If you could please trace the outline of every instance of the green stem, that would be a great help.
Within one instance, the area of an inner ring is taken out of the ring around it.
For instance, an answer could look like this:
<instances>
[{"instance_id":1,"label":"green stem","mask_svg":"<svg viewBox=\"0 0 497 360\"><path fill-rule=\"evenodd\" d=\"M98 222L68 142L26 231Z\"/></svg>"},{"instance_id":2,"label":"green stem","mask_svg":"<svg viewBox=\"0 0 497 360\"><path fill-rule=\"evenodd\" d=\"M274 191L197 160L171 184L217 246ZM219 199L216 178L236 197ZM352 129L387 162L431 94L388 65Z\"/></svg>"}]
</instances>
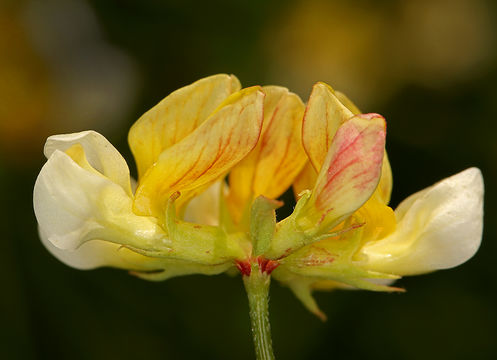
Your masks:
<instances>
[{"instance_id":1,"label":"green stem","mask_svg":"<svg viewBox=\"0 0 497 360\"><path fill-rule=\"evenodd\" d=\"M261 273L257 265L252 265L252 269L249 276L243 274L243 279L249 302L251 323L253 339L255 347L256 360L274 360L268 310L268 298L270 282L270 276L266 273Z\"/></svg>"}]
</instances>

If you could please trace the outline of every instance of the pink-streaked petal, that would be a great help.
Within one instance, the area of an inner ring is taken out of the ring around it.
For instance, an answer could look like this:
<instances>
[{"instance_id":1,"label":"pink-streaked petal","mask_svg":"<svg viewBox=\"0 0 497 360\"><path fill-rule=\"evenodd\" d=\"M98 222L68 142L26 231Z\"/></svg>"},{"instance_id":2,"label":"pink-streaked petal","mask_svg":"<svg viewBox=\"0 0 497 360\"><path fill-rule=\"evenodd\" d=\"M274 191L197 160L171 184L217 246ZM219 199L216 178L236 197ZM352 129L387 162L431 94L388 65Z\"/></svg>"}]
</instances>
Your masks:
<instances>
[{"instance_id":1,"label":"pink-streaked petal","mask_svg":"<svg viewBox=\"0 0 497 360\"><path fill-rule=\"evenodd\" d=\"M363 114L354 117L342 125L337 131L317 179L308 207L308 212L307 216L312 222L317 223L322 222L327 227L336 225L355 211L368 200L377 187L381 172L385 143L386 127L384 118L377 114Z\"/></svg>"}]
</instances>

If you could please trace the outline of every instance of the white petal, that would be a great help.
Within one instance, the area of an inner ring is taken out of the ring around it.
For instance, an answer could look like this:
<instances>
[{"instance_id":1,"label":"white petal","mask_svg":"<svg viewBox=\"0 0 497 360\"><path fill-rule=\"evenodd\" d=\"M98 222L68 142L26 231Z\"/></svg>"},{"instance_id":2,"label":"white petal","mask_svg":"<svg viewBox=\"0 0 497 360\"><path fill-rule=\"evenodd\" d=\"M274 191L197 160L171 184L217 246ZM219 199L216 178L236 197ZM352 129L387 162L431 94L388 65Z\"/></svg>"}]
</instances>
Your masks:
<instances>
[{"instance_id":1,"label":"white petal","mask_svg":"<svg viewBox=\"0 0 497 360\"><path fill-rule=\"evenodd\" d=\"M44 153L47 159L57 150L65 151L75 144L80 144L83 148L88 162L99 172L120 186L131 196L130 178L129 169L123 157L105 137L94 131L85 131L77 133L50 136L45 143Z\"/></svg>"},{"instance_id":2,"label":"white petal","mask_svg":"<svg viewBox=\"0 0 497 360\"><path fill-rule=\"evenodd\" d=\"M34 210L40 227L50 242L57 248L74 250L87 241L95 239L108 241L142 248L153 247L160 243L164 243L164 234L153 218L138 216L132 212L132 200L121 187L107 178L81 168L65 153L55 150L43 167L36 181L34 191Z\"/></svg>"},{"instance_id":3,"label":"white petal","mask_svg":"<svg viewBox=\"0 0 497 360\"><path fill-rule=\"evenodd\" d=\"M476 168L471 168L446 179L409 197L400 204L396 211L396 216L398 222L396 232L385 238L365 245L362 251L368 258L367 267L372 270L400 275L412 275L454 267L463 263L472 257L479 248L483 227L483 180L480 170Z\"/></svg>"}]
</instances>

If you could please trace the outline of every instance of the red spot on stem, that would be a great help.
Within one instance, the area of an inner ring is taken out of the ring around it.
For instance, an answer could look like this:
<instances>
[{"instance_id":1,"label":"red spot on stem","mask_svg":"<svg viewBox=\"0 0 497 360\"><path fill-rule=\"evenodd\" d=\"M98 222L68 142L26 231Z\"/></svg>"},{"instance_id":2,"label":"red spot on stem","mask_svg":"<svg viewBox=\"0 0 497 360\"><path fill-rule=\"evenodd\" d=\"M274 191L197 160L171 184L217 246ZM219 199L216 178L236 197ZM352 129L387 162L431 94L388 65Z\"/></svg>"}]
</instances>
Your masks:
<instances>
[{"instance_id":1,"label":"red spot on stem","mask_svg":"<svg viewBox=\"0 0 497 360\"><path fill-rule=\"evenodd\" d=\"M256 257L258 258L242 261L239 260L234 263L242 275L247 276L251 276L252 266L256 260L259 267L259 271L268 275L270 275L274 269L275 269L281 264L277 260L273 260L267 259L263 257Z\"/></svg>"},{"instance_id":2,"label":"red spot on stem","mask_svg":"<svg viewBox=\"0 0 497 360\"><path fill-rule=\"evenodd\" d=\"M270 276L271 272L279 266L279 262L274 260L267 259L262 257L258 257L257 259L260 269L261 273L266 273Z\"/></svg>"},{"instance_id":3,"label":"red spot on stem","mask_svg":"<svg viewBox=\"0 0 497 360\"><path fill-rule=\"evenodd\" d=\"M250 261L236 261L236 266L242 275L246 276L250 276L251 272L251 264L248 262Z\"/></svg>"}]
</instances>

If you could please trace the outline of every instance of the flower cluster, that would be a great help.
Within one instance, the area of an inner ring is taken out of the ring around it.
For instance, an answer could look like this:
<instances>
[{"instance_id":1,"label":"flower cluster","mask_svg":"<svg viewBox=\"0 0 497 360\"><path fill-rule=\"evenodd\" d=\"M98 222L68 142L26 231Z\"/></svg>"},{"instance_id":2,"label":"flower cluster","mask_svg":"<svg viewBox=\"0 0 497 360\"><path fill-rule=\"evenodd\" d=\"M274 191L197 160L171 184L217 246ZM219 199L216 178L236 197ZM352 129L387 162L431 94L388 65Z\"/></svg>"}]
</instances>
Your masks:
<instances>
[{"instance_id":1,"label":"flower cluster","mask_svg":"<svg viewBox=\"0 0 497 360\"><path fill-rule=\"evenodd\" d=\"M137 164L138 181L132 180L126 161L103 136L93 131L48 137L45 147L46 163L38 176L34 190L34 207L43 244L64 263L80 269L108 266L126 269L143 279L160 280L188 274L217 274L238 268L245 277L255 269L280 281L289 287L310 311L323 317L311 295L313 290L339 287L386 291L400 290L388 285L403 275L412 275L458 266L475 254L481 241L483 206L483 182L479 169L471 168L410 196L393 211L388 205L392 186L391 168L385 150L386 123L379 114L362 114L348 98L321 82L314 86L307 104L285 88L276 86L242 88L235 76L214 75L175 91L146 113L131 127L128 140ZM291 186L296 194L296 205L290 217L277 222L275 211L282 204L277 199Z\"/></svg>"}]
</instances>

